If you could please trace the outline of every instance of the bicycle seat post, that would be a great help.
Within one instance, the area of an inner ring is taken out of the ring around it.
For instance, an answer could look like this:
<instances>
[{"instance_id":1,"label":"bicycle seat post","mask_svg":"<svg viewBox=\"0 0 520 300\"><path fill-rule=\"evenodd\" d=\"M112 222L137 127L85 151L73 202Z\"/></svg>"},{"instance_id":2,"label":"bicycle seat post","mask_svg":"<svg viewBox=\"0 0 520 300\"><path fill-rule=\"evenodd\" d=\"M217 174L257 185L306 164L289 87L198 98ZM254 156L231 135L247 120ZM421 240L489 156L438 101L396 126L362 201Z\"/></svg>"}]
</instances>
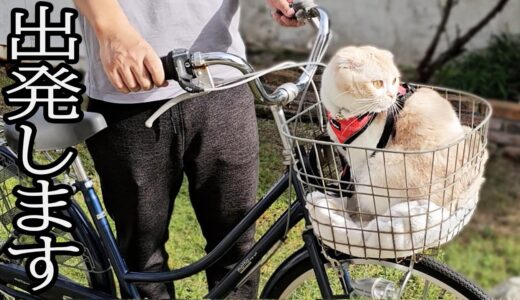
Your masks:
<instances>
[{"instance_id":1,"label":"bicycle seat post","mask_svg":"<svg viewBox=\"0 0 520 300\"><path fill-rule=\"evenodd\" d=\"M77 181L83 183L89 181L90 179L87 174L79 156L78 155L72 164L72 167L77 177Z\"/></svg>"}]
</instances>

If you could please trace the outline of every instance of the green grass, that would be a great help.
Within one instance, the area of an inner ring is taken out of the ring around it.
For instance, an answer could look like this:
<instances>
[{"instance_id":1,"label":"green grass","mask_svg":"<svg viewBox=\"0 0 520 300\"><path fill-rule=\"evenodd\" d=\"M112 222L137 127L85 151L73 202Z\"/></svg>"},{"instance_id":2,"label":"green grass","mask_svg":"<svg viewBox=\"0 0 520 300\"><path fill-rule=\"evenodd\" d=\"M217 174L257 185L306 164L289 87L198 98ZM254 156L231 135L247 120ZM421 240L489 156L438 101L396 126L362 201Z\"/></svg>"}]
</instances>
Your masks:
<instances>
[{"instance_id":1,"label":"green grass","mask_svg":"<svg viewBox=\"0 0 520 300\"><path fill-rule=\"evenodd\" d=\"M518 165L499 157L492 157L487 168L487 182L483 188L479 210L470 224L458 237L441 250L439 258L458 271L487 289L508 278L520 274L520 238L516 231L520 214L520 193ZM169 267L176 268L185 266L203 257L205 244L189 201L187 189L185 184L176 200L174 214L170 226L170 239L167 244L167 249L170 254ZM284 168L280 156L281 151L276 130L272 121L259 120L259 128L261 136L260 177L259 196L266 192ZM302 228L302 224L292 231L282 247L261 270L261 280L262 286L279 264L302 244L300 236ZM196 276L176 282L177 297L182 298L201 298L207 291L204 273ZM283 196L257 223L257 237L261 236L287 207L287 195Z\"/></svg>"},{"instance_id":2,"label":"green grass","mask_svg":"<svg viewBox=\"0 0 520 300\"><path fill-rule=\"evenodd\" d=\"M170 226L170 238L167 244L167 249L170 254L169 266L176 268L184 266L200 258L205 254L204 250L205 242L203 238L188 197L187 187L185 182L175 203L174 212ZM260 180L258 191L259 196L265 194L269 188L276 180L283 170L283 166L280 158L281 148L277 143L278 134L270 122L259 120L259 129L261 133ZM265 283L268 277L283 260L302 245L299 237L302 227L300 223L299 230L291 232L286 242L282 247L261 270L261 282ZM207 291L204 274L199 274L197 276L176 282L176 292L178 298L201 298ZM288 197L286 193L266 214L261 217L257 223L256 238L260 237L287 207Z\"/></svg>"},{"instance_id":3,"label":"green grass","mask_svg":"<svg viewBox=\"0 0 520 300\"><path fill-rule=\"evenodd\" d=\"M461 236L446 247L443 256L444 261L452 268L459 271L479 284L483 287L488 289L494 286L508 278L520 274L520 237L516 236L494 235L482 235L467 229Z\"/></svg>"},{"instance_id":4,"label":"green grass","mask_svg":"<svg viewBox=\"0 0 520 300\"><path fill-rule=\"evenodd\" d=\"M487 181L483 188L478 211L469 225L456 239L443 248L440 254L441 259L456 270L488 289L509 277L520 275L520 237L517 232L520 224L520 183L519 165L499 157L492 157L487 168ZM174 214L170 226L170 238L167 244L167 249L170 256L168 263L170 267L175 268L186 266L204 256L205 243L190 204L185 182L176 200ZM265 193L281 173L283 169L278 133L271 121L259 120L259 126L261 142L259 196ZM288 238L278 251L261 269L261 285L263 285L279 264L288 256L302 245L301 237L302 223L289 234ZM207 291L204 273L176 282L177 298L201 298ZM286 193L257 223L257 237L262 235L287 207L289 198ZM79 146L80 153L88 172L95 175L93 164L84 146ZM81 276L72 270L68 275L76 279ZM0 86L7 84L6 78L0 75ZM95 177L95 184L99 192L99 180Z\"/></svg>"},{"instance_id":5,"label":"green grass","mask_svg":"<svg viewBox=\"0 0 520 300\"><path fill-rule=\"evenodd\" d=\"M0 66L0 88L7 86L13 82L6 76L4 68ZM7 110L6 106L4 104L2 93L0 93L0 114L4 115L3 114L8 111Z\"/></svg>"}]
</instances>

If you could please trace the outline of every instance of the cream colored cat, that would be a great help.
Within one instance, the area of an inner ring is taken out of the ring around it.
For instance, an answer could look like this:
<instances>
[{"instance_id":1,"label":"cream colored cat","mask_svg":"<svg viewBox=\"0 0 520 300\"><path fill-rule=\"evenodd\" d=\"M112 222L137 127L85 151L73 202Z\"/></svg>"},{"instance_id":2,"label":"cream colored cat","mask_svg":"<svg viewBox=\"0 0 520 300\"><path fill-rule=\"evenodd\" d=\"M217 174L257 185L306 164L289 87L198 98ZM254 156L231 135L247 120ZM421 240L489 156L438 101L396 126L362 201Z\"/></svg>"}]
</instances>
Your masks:
<instances>
[{"instance_id":1,"label":"cream colored cat","mask_svg":"<svg viewBox=\"0 0 520 300\"><path fill-rule=\"evenodd\" d=\"M433 150L460 140L460 143L441 151L418 154L403 154L362 150L347 147L341 151L351 166L351 173L355 182L355 197L348 200L347 208L370 214L377 213L382 214L388 210L390 206L408 199L429 199L438 205L452 210L462 205L471 197L470 191L478 191L484 179L482 175L488 155L477 135L461 140L466 134L471 134L471 129L462 125L452 106L447 100L432 89L421 88L414 92L404 103L404 107L400 110L396 101L400 84L400 73L393 61L393 56L390 52L369 46L343 48L334 56L323 74L321 93L323 103L332 118L340 120L371 113L373 120L367 127L350 145L354 147L375 148L381 138L389 111L396 115L395 130L384 149L395 151L412 151ZM333 141L342 143L332 128L329 121L328 126L329 134ZM475 163L482 163L476 167Z\"/></svg>"}]
</instances>

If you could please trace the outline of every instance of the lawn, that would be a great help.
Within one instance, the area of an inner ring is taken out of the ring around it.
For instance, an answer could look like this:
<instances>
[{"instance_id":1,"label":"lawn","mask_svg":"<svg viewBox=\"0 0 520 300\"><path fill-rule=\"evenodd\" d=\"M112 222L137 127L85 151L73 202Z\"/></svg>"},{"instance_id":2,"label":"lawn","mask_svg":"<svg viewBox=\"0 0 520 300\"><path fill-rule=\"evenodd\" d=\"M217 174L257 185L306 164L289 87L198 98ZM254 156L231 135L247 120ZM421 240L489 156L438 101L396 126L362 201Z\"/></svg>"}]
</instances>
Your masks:
<instances>
[{"instance_id":1,"label":"lawn","mask_svg":"<svg viewBox=\"0 0 520 300\"><path fill-rule=\"evenodd\" d=\"M492 156L487 167L487 180L482 190L481 199L477 212L470 223L459 236L443 248L439 254L439 259L476 282L486 289L489 289L507 278L520 274L520 237L516 231L520 223L520 181L519 164L500 157ZM175 203L174 215L170 225L170 238L167 244L167 249L170 254L169 264L171 268L183 267L203 257L205 244L189 201L186 181ZM283 170L283 166L280 155L281 151L275 126L272 121L259 119L259 127L261 143L259 197L265 193ZM300 236L302 228L302 224L290 233L288 238L280 249L261 269L261 281L264 285L270 275L285 258L302 245ZM204 273L175 283L178 298L200 298L207 293ZM257 237L261 236L286 208L288 199L287 195L275 204L257 223ZM84 152L84 147L80 147L89 170L93 171L88 155Z\"/></svg>"},{"instance_id":2,"label":"lawn","mask_svg":"<svg viewBox=\"0 0 520 300\"><path fill-rule=\"evenodd\" d=\"M487 181L482 190L481 201L476 214L470 223L457 238L440 251L439 258L458 271L480 284L484 288L489 289L507 278L520 274L520 236L517 231L520 221L520 180L519 165L499 157L492 157L487 168ZM193 212L189 204L186 190L184 187L176 202L175 210L170 227L171 237L167 244L171 254L170 265L176 267L183 266L203 256L204 241L200 234ZM266 191L283 169L280 157L281 148L276 139L276 129L272 121L258 120L261 139L261 155L260 160L261 170L259 194ZM271 273L285 257L301 246L301 241L299 237L301 227L291 233L289 238L276 254L262 269L262 282L266 281ZM203 275L178 282L178 292L179 297L199 298L206 292ZM273 209L264 215L257 224L259 233L263 232L288 205L282 198Z\"/></svg>"},{"instance_id":3,"label":"lawn","mask_svg":"<svg viewBox=\"0 0 520 300\"><path fill-rule=\"evenodd\" d=\"M486 174L487 180L482 192L478 211L471 222L463 232L440 252L439 258L458 271L477 282L487 290L508 277L520 275L520 235L516 232L520 222L520 184L519 164L500 157L492 156L488 165ZM170 238L167 244L167 249L170 254L169 267L176 268L185 266L203 257L205 244L189 201L188 194L185 182L175 203L174 215L170 225ZM283 169L278 133L273 122L265 119L259 119L259 127L261 143L259 197L267 191L281 173ZM302 245L300 236L302 228L302 224L290 233L288 238L280 249L261 269L263 285L282 260ZM201 298L207 292L204 274L176 282L177 298ZM288 204L288 198L285 194L257 223L257 236L261 236L286 208ZM95 176L94 169L84 146L79 148L89 173ZM0 74L0 84L5 83L5 79ZM95 178L96 186L100 186Z\"/></svg>"}]
</instances>

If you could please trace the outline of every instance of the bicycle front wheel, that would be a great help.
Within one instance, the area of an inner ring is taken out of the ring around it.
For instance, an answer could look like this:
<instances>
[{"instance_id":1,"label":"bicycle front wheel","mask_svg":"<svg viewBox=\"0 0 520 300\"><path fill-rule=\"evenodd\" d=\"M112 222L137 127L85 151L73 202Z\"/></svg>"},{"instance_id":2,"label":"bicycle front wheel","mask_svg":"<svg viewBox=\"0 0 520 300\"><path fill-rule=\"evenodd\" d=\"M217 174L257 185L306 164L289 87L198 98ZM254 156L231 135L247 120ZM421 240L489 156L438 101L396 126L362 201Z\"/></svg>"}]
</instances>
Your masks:
<instances>
[{"instance_id":1,"label":"bicycle front wheel","mask_svg":"<svg viewBox=\"0 0 520 300\"><path fill-rule=\"evenodd\" d=\"M386 260L351 258L337 259L342 267L333 267L326 258L322 258L330 283L331 288L335 298L344 298L347 294L344 282L338 274L340 269L347 270L351 278L350 282L372 281L383 280L387 283L392 282L396 288L396 295L400 294L402 299L491 299L483 290L460 274L432 258L426 256L421 258L410 267L411 259L406 259L399 262ZM301 252L288 259L293 259L292 263L282 265L275 273L267 284L261 298L274 299L318 299L322 298L310 259ZM353 291L349 299L395 299L393 298L379 298L365 294L360 291Z\"/></svg>"}]
</instances>

